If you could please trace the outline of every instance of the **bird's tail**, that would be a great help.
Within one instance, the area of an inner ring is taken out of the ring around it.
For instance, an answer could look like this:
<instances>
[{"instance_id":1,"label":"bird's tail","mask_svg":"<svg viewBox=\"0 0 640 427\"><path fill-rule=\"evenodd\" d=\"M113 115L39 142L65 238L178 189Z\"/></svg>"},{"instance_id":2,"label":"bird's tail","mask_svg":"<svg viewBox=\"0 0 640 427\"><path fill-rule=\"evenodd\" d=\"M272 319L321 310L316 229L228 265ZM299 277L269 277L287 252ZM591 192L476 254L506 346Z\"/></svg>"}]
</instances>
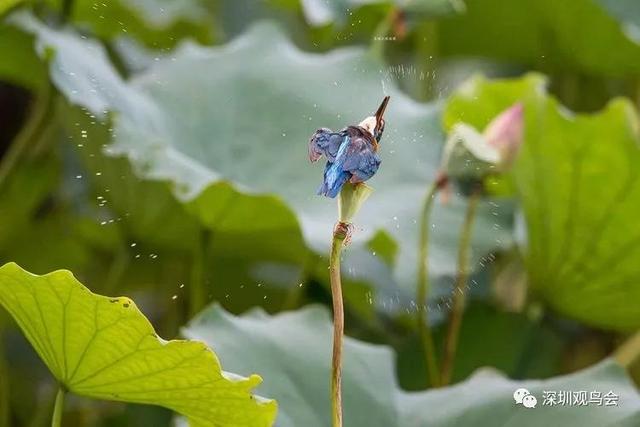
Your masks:
<instances>
[{"instance_id":1,"label":"bird's tail","mask_svg":"<svg viewBox=\"0 0 640 427\"><path fill-rule=\"evenodd\" d=\"M347 172L343 171L336 179L332 180L327 179L326 174L324 180L317 192L318 195L323 195L331 198L335 198L340 192L343 185L349 180L350 174Z\"/></svg>"}]
</instances>

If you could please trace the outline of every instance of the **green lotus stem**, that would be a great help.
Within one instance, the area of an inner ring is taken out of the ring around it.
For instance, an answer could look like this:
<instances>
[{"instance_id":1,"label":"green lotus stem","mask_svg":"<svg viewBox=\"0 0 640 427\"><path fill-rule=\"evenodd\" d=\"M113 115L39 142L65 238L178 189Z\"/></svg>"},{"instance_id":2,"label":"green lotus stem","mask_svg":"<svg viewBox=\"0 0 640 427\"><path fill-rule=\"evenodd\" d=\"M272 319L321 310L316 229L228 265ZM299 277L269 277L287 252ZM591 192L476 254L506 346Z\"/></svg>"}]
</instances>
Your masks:
<instances>
[{"instance_id":1,"label":"green lotus stem","mask_svg":"<svg viewBox=\"0 0 640 427\"><path fill-rule=\"evenodd\" d=\"M207 299L206 294L205 271L205 265L208 251L208 247L211 237L211 231L205 229L200 232L194 248L191 270L191 280L189 304L189 313L190 317L194 316L206 305Z\"/></svg>"},{"instance_id":2,"label":"green lotus stem","mask_svg":"<svg viewBox=\"0 0 640 427\"><path fill-rule=\"evenodd\" d=\"M469 274L470 254L473 226L475 219L478 206L482 192L480 186L474 190L469 198L468 205L462 229L458 250L458 267L453 292L453 306L450 313L446 338L445 343L440 386L448 385L451 379L463 314L466 296L465 287L467 283Z\"/></svg>"},{"instance_id":3,"label":"green lotus stem","mask_svg":"<svg viewBox=\"0 0 640 427\"><path fill-rule=\"evenodd\" d=\"M53 102L53 89L50 83L47 83L35 100L32 107L27 121L15 138L2 158L0 165L0 188L4 184L7 178L19 162L21 158L26 152L30 145L34 144L45 127L49 118Z\"/></svg>"},{"instance_id":4,"label":"green lotus stem","mask_svg":"<svg viewBox=\"0 0 640 427\"><path fill-rule=\"evenodd\" d=\"M428 273L428 252L429 230L429 221L435 197L440 187L438 180L433 182L425 199L421 214L419 247L418 250L418 280L416 294L417 310L416 317L418 329L425 358L429 382L433 387L437 387L439 383L437 363L432 334L428 318L428 313L425 305L429 290Z\"/></svg>"},{"instance_id":5,"label":"green lotus stem","mask_svg":"<svg viewBox=\"0 0 640 427\"><path fill-rule=\"evenodd\" d=\"M439 57L439 23L435 20L428 20L421 25L420 33L423 35L424 41L417 46L417 57L427 58L431 59L426 64L428 70L433 70L437 69L437 60L434 60ZM436 88L428 78L422 79L421 77L417 82L420 97L419 100L426 102L433 99L438 96L436 92Z\"/></svg>"},{"instance_id":6,"label":"green lotus stem","mask_svg":"<svg viewBox=\"0 0 640 427\"><path fill-rule=\"evenodd\" d=\"M67 24L71 19L73 17L73 13L75 5L75 0L61 0L60 8L59 13L59 21L61 25Z\"/></svg>"},{"instance_id":7,"label":"green lotus stem","mask_svg":"<svg viewBox=\"0 0 640 427\"><path fill-rule=\"evenodd\" d=\"M333 338L331 385L332 419L332 427L342 427L342 394L341 389L342 367L342 353L344 329L344 311L341 280L341 264L340 259L343 246L348 233L348 229L349 225L343 222L338 222L334 230L330 256L330 278L333 307L333 321L334 325Z\"/></svg>"},{"instance_id":8,"label":"green lotus stem","mask_svg":"<svg viewBox=\"0 0 640 427\"><path fill-rule=\"evenodd\" d=\"M331 290L332 296L334 324L331 381L332 423L332 427L343 427L341 382L342 374L342 354L344 330L344 308L341 281L341 252L345 242L350 242L352 223L353 219L365 201L371 194L373 190L364 183L353 184L348 181L342 188L338 201L338 209L339 219L334 228L329 263Z\"/></svg>"},{"instance_id":9,"label":"green lotus stem","mask_svg":"<svg viewBox=\"0 0 640 427\"><path fill-rule=\"evenodd\" d=\"M62 416L64 408L64 403L65 391L64 387L60 386L57 393L54 406L54 410L52 418L51 427L60 427L61 425Z\"/></svg>"},{"instance_id":10,"label":"green lotus stem","mask_svg":"<svg viewBox=\"0 0 640 427\"><path fill-rule=\"evenodd\" d=\"M74 0L62 0L61 14L62 22L65 23L69 20L72 14L74 5Z\"/></svg>"},{"instance_id":11,"label":"green lotus stem","mask_svg":"<svg viewBox=\"0 0 640 427\"><path fill-rule=\"evenodd\" d=\"M4 326L0 319L0 427L8 427L12 424L10 423L11 415L11 409L9 397L9 372L8 372L2 344L4 332Z\"/></svg>"},{"instance_id":12,"label":"green lotus stem","mask_svg":"<svg viewBox=\"0 0 640 427\"><path fill-rule=\"evenodd\" d=\"M640 331L637 331L628 338L614 353L613 358L622 366L628 369L637 361L640 356Z\"/></svg>"}]
</instances>

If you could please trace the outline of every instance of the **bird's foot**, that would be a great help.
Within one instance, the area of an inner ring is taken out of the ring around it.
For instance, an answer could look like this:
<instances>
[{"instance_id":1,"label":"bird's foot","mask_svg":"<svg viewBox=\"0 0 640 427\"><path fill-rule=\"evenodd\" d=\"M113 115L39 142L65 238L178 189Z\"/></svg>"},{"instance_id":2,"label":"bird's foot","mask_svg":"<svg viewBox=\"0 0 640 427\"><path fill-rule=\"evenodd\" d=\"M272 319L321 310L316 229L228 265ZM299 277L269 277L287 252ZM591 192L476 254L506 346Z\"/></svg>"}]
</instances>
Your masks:
<instances>
[{"instance_id":1,"label":"bird's foot","mask_svg":"<svg viewBox=\"0 0 640 427\"><path fill-rule=\"evenodd\" d=\"M333 233L334 233L334 237L339 238L344 240L345 246L350 244L353 232L353 224L349 223L342 222L338 221L335 226Z\"/></svg>"}]
</instances>

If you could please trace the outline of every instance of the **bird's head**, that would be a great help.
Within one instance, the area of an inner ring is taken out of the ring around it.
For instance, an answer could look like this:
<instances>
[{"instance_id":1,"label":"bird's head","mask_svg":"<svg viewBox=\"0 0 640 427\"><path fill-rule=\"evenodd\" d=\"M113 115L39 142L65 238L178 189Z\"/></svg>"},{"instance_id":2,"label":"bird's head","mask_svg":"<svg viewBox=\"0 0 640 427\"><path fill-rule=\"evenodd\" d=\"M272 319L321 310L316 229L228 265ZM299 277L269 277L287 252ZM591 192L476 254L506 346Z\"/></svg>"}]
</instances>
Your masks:
<instances>
[{"instance_id":1,"label":"bird's head","mask_svg":"<svg viewBox=\"0 0 640 427\"><path fill-rule=\"evenodd\" d=\"M385 123L383 116L388 103L390 97L386 96L379 107L374 116L370 116L361 121L358 126L364 129L368 132L379 142L382 137L384 129Z\"/></svg>"},{"instance_id":2,"label":"bird's head","mask_svg":"<svg viewBox=\"0 0 640 427\"><path fill-rule=\"evenodd\" d=\"M373 136L375 137L376 119L374 116L368 116L358 124L358 126L364 129L368 132Z\"/></svg>"}]
</instances>

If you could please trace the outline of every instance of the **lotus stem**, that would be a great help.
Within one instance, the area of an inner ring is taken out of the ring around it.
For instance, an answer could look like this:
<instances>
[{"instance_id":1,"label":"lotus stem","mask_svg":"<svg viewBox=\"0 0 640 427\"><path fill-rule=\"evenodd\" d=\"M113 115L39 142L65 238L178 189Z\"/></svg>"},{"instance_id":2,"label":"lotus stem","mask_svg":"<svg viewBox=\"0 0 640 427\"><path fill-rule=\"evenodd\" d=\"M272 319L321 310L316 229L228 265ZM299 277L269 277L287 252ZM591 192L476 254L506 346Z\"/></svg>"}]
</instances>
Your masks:
<instances>
[{"instance_id":1,"label":"lotus stem","mask_svg":"<svg viewBox=\"0 0 640 427\"><path fill-rule=\"evenodd\" d=\"M333 307L333 321L334 325L333 338L331 385L332 419L332 427L342 427L342 394L341 390L342 368L342 353L344 330L344 311L341 280L341 266L340 259L343 246L349 232L349 224L342 222L338 222L334 229L330 257L330 277Z\"/></svg>"},{"instance_id":2,"label":"lotus stem","mask_svg":"<svg viewBox=\"0 0 640 427\"><path fill-rule=\"evenodd\" d=\"M439 383L437 362L431 329L429 323L426 302L429 290L428 263L429 226L433 202L440 187L438 180L435 180L431 186L424 201L420 221L420 235L418 253L418 281L416 291L417 312L416 317L418 329L425 358L425 363L427 370L429 384L433 387L437 387Z\"/></svg>"},{"instance_id":3,"label":"lotus stem","mask_svg":"<svg viewBox=\"0 0 640 427\"><path fill-rule=\"evenodd\" d=\"M628 369L637 361L640 356L640 331L637 331L628 338L614 353L613 357L619 364Z\"/></svg>"},{"instance_id":4,"label":"lotus stem","mask_svg":"<svg viewBox=\"0 0 640 427\"><path fill-rule=\"evenodd\" d=\"M0 187L4 184L13 170L27 151L30 145L33 145L39 137L46 126L47 121L50 117L51 110L53 102L53 86L48 82L34 101L28 119L13 141L4 155L0 164Z\"/></svg>"},{"instance_id":5,"label":"lotus stem","mask_svg":"<svg viewBox=\"0 0 640 427\"><path fill-rule=\"evenodd\" d=\"M75 4L75 0L62 0L60 11L60 24L64 24L68 23L71 19L73 14Z\"/></svg>"},{"instance_id":6,"label":"lotus stem","mask_svg":"<svg viewBox=\"0 0 640 427\"><path fill-rule=\"evenodd\" d=\"M52 418L51 427L60 427L61 425L62 415L64 410L64 406L65 390L63 386L60 386L57 393L54 406L54 410Z\"/></svg>"},{"instance_id":7,"label":"lotus stem","mask_svg":"<svg viewBox=\"0 0 640 427\"><path fill-rule=\"evenodd\" d=\"M467 210L462 228L458 251L458 267L453 292L453 306L450 313L444 351L440 385L443 386L450 384L453 369L466 298L466 292L465 288L468 280L470 259L470 250L473 227L480 198L482 193L480 187L474 189L469 199Z\"/></svg>"},{"instance_id":8,"label":"lotus stem","mask_svg":"<svg viewBox=\"0 0 640 427\"><path fill-rule=\"evenodd\" d=\"M5 358L5 350L3 345L4 326L0 320L0 427L9 427L11 424L11 406L9 396L10 388L9 379L9 374Z\"/></svg>"},{"instance_id":9,"label":"lotus stem","mask_svg":"<svg viewBox=\"0 0 640 427\"><path fill-rule=\"evenodd\" d=\"M204 229L199 232L198 238L193 249L193 255L191 269L191 282L189 300L189 316L193 317L203 309L207 302L206 267L207 258L211 240L212 234L210 230Z\"/></svg>"}]
</instances>

